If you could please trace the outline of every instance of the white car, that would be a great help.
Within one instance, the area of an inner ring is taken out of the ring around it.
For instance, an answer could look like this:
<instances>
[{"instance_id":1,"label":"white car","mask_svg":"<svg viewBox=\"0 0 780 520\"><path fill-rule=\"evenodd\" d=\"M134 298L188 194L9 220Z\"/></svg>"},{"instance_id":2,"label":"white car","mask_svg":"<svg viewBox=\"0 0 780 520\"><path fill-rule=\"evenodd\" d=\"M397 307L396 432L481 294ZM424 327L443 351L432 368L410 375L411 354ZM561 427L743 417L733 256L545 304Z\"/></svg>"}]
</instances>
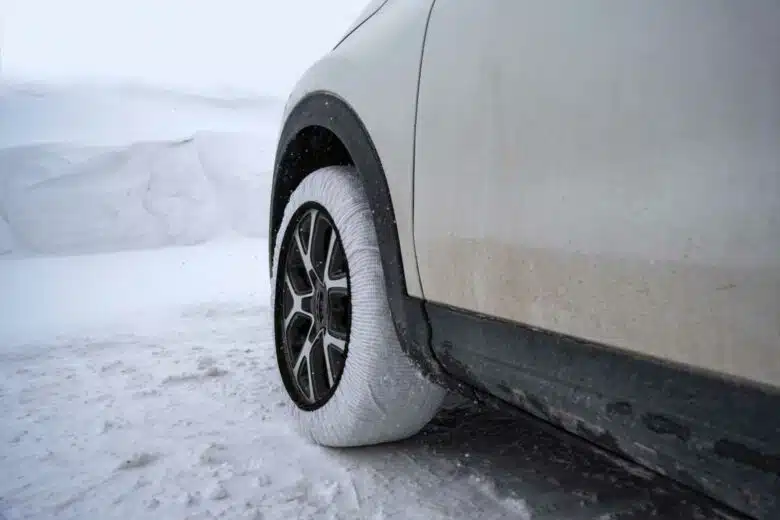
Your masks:
<instances>
[{"instance_id":1,"label":"white car","mask_svg":"<svg viewBox=\"0 0 780 520\"><path fill-rule=\"evenodd\" d=\"M302 77L288 101L278 145L270 215L270 253L278 366L299 431L323 446L353 446L393 441L415 434L435 415L447 390L521 409L706 493L744 513L767 519L780 519L780 4L776 0L382 0L372 2L342 41Z\"/></svg>"}]
</instances>

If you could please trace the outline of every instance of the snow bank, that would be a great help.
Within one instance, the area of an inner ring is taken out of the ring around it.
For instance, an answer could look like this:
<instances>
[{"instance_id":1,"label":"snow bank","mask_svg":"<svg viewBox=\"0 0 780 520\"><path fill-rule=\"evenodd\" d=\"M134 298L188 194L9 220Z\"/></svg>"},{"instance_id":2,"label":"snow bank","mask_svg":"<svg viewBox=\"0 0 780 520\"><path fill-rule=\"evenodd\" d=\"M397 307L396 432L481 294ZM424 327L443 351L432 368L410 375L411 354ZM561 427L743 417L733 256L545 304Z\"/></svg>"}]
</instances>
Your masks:
<instances>
[{"instance_id":1,"label":"snow bank","mask_svg":"<svg viewBox=\"0 0 780 520\"><path fill-rule=\"evenodd\" d=\"M0 254L78 254L201 243L223 235L238 234L254 237L265 236L273 157L283 106L282 100L270 97L213 97L202 94L168 91L139 85L119 84L77 84L15 83L0 80Z\"/></svg>"},{"instance_id":2,"label":"snow bank","mask_svg":"<svg viewBox=\"0 0 780 520\"><path fill-rule=\"evenodd\" d=\"M141 85L123 84L49 84L38 82L15 83L0 80L0 149L44 143L66 143L85 146L123 146L142 141L176 140L188 138L198 131L258 133L273 141L282 116L283 100L270 97L236 97L227 93L222 97L157 89Z\"/></svg>"},{"instance_id":3,"label":"snow bank","mask_svg":"<svg viewBox=\"0 0 780 520\"><path fill-rule=\"evenodd\" d=\"M72 254L196 244L230 233L259 237L266 235L274 143L263 133L197 132L192 138L136 143L124 146L89 147L73 144L38 144L0 150L0 252L25 252L51 254Z\"/></svg>"}]
</instances>

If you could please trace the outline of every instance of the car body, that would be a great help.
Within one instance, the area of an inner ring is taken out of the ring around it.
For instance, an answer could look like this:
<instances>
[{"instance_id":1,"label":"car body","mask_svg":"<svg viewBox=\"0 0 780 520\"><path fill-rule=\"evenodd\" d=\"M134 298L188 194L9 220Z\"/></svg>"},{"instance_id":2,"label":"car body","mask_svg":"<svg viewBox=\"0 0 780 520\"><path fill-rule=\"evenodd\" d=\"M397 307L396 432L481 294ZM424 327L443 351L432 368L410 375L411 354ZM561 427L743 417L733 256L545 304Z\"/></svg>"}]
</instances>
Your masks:
<instances>
[{"instance_id":1,"label":"car body","mask_svg":"<svg viewBox=\"0 0 780 520\"><path fill-rule=\"evenodd\" d=\"M427 378L447 388L498 404L512 405L709 494L743 512L762 518L778 518L780 494L780 3L770 0L745 2L703 0L552 2L537 0L388 0L372 2L343 40L303 76L287 102L277 156L270 214L271 258L288 197L309 173L329 165L353 165L362 179L374 219L391 316L403 350Z\"/></svg>"}]
</instances>

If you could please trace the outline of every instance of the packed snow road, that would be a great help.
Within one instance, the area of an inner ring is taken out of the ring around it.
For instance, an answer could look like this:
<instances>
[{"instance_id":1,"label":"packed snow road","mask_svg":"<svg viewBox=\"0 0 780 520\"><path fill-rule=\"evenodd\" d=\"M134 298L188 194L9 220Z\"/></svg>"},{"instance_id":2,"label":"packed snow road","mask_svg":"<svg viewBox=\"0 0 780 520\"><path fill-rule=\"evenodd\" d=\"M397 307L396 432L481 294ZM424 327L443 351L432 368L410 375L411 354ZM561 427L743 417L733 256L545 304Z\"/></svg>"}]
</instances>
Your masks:
<instances>
[{"instance_id":1,"label":"packed snow road","mask_svg":"<svg viewBox=\"0 0 780 520\"><path fill-rule=\"evenodd\" d=\"M85 256L0 260L0 308L2 315L0 362L0 510L7 520L26 518L118 519L145 518L383 518L387 519L508 518L528 519L719 518L703 500L679 490L638 469L619 464L568 439L552 435L535 423L454 400L421 435L400 444L348 450L330 450L308 444L291 431L285 417L285 396L277 378L270 330L265 239L228 238L197 246Z\"/></svg>"},{"instance_id":2,"label":"packed snow road","mask_svg":"<svg viewBox=\"0 0 780 520\"><path fill-rule=\"evenodd\" d=\"M404 442L361 449L331 450L309 444L292 432L286 417L286 396L278 380L270 324L266 229L270 174L279 107L272 103L248 101L224 103L135 90L48 89L0 89L0 519L309 519L487 519L610 520L656 518L690 520L731 518L704 499L518 414L494 411L453 398L421 434Z\"/></svg>"}]
</instances>

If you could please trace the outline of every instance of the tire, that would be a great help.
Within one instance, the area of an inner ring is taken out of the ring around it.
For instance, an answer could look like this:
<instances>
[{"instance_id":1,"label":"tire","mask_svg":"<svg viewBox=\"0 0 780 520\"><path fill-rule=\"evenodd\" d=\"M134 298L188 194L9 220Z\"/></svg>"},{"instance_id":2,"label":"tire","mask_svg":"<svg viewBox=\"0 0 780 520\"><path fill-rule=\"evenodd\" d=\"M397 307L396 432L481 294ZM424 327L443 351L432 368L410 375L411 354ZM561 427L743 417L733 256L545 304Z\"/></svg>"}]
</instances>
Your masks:
<instances>
[{"instance_id":1,"label":"tire","mask_svg":"<svg viewBox=\"0 0 780 520\"><path fill-rule=\"evenodd\" d=\"M272 289L274 329L278 371L288 395L288 409L298 432L318 444L334 447L361 446L401 440L417 433L437 412L446 393L444 389L424 379L402 350L395 330L386 295L384 276L371 210L360 179L352 167L335 166L321 169L307 176L293 193L286 207L274 250ZM308 356L301 356L298 349L311 352ZM308 287L303 273L309 270ZM333 235L338 238L329 249ZM308 250L309 261L303 259Z\"/></svg>"}]
</instances>

